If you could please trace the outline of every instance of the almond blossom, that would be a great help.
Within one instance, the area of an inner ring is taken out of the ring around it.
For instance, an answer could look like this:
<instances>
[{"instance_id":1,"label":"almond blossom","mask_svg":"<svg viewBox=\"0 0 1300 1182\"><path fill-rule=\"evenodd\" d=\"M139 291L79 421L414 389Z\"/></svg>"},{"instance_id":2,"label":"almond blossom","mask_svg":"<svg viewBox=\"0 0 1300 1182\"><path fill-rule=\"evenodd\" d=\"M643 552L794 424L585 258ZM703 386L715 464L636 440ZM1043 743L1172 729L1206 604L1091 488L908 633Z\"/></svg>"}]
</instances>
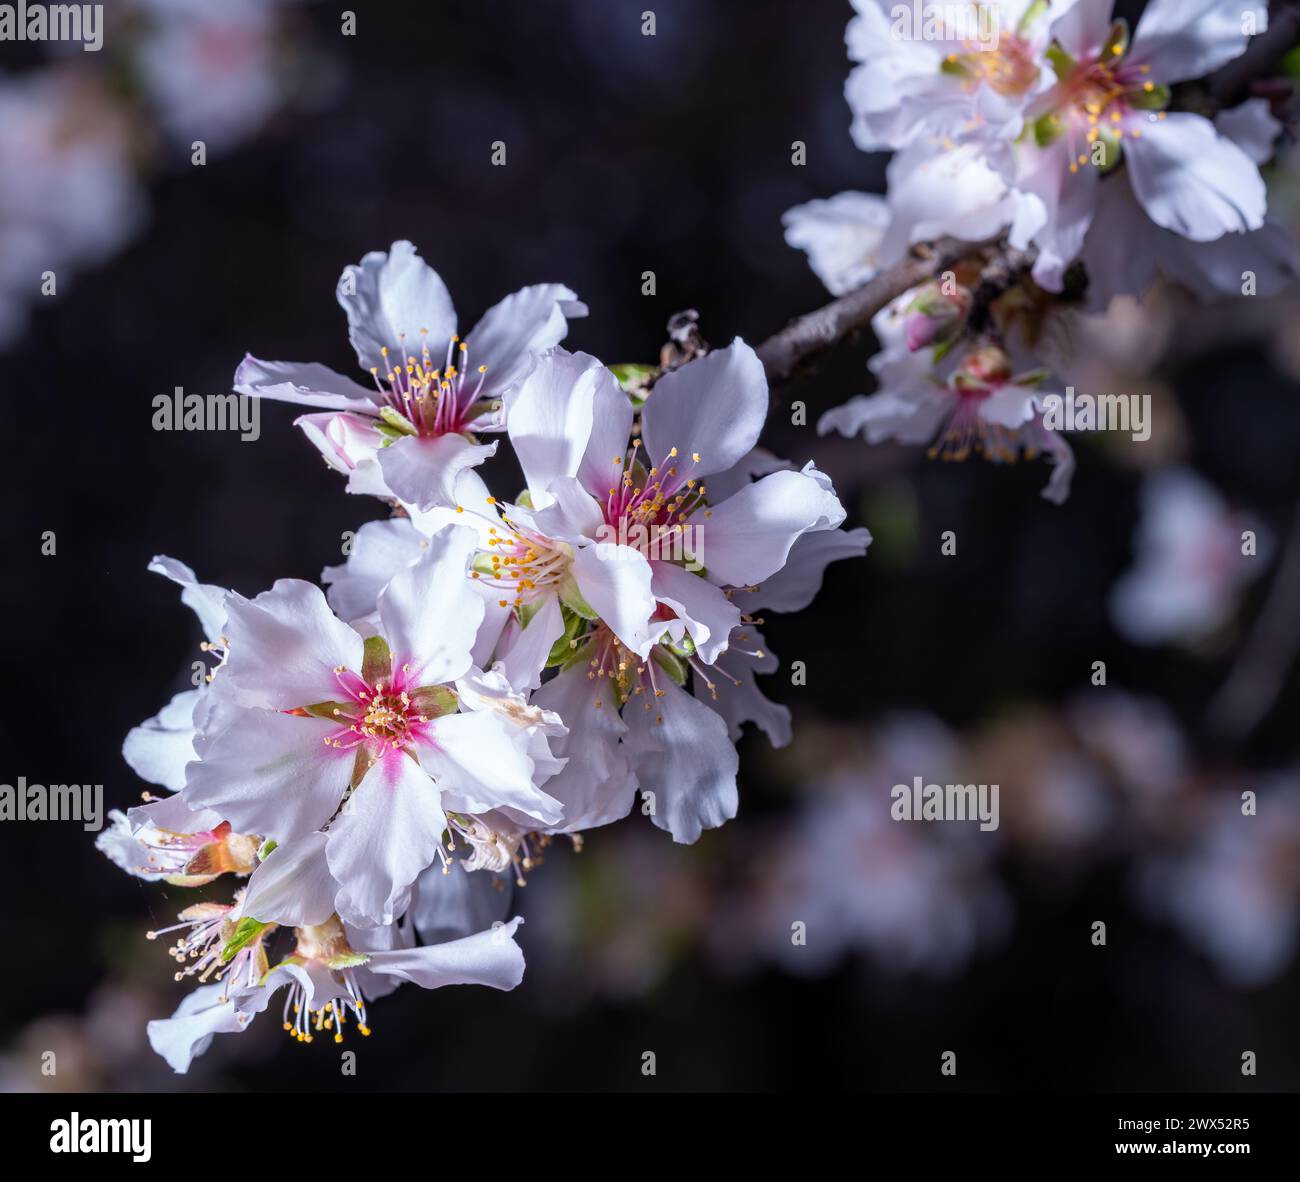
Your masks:
<instances>
[{"instance_id":1,"label":"almond blossom","mask_svg":"<svg viewBox=\"0 0 1300 1182\"><path fill-rule=\"evenodd\" d=\"M185 797L191 807L212 809L241 831L257 832L286 847L271 859L297 857L296 842L309 842L298 876L307 904L369 927L391 923L403 910L408 889L422 869L439 859L449 815L476 814L506 805L544 825L560 821L562 805L538 786L558 765L546 750L547 735L563 731L557 720L539 713L533 724L520 726L473 697L472 647L483 609L465 570L476 539L472 531L452 526L435 534L419 562L397 574L378 597L379 634L365 636L333 615L318 587L287 579L250 601L232 593L226 600L229 655L208 692L212 703L194 741L198 758L187 767Z\"/></svg>"},{"instance_id":2,"label":"almond blossom","mask_svg":"<svg viewBox=\"0 0 1300 1182\"><path fill-rule=\"evenodd\" d=\"M523 288L494 305L462 341L452 300L440 276L421 259L410 241L397 241L388 252L372 252L342 273L336 295L348 319L349 337L362 368L371 374L373 390L316 363L265 362L248 355L235 373L235 391L322 409L295 420L329 465L348 476L347 491L397 499L422 509L454 504L457 476L496 452L496 443L480 443L479 436L503 430L506 399L528 370L535 354L556 345L567 333L568 319L586 315L586 308L568 288L552 283Z\"/></svg>"}]
</instances>

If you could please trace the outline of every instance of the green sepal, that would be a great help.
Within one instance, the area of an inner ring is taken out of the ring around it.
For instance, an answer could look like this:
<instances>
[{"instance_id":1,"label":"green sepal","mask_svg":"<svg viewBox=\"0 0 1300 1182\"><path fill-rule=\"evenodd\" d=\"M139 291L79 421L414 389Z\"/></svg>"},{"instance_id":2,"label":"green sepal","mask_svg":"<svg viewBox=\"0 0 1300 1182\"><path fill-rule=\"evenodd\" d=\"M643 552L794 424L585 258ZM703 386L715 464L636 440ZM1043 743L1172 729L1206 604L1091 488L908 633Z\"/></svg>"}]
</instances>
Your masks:
<instances>
[{"instance_id":1,"label":"green sepal","mask_svg":"<svg viewBox=\"0 0 1300 1182\"><path fill-rule=\"evenodd\" d=\"M1122 58L1129 48L1129 29L1127 21L1121 18L1114 21L1111 26L1108 36L1101 49L1101 62L1107 65Z\"/></svg>"},{"instance_id":2,"label":"green sepal","mask_svg":"<svg viewBox=\"0 0 1300 1182\"><path fill-rule=\"evenodd\" d=\"M408 419L391 406L385 406L380 409L379 417L386 426L400 435L418 435L417 429Z\"/></svg>"},{"instance_id":3,"label":"green sepal","mask_svg":"<svg viewBox=\"0 0 1300 1182\"><path fill-rule=\"evenodd\" d=\"M1142 86L1128 92L1125 97L1128 103L1132 108L1141 110L1158 111L1166 109L1171 101L1171 89L1168 85L1151 83ZM1150 89L1145 88L1150 84Z\"/></svg>"},{"instance_id":4,"label":"green sepal","mask_svg":"<svg viewBox=\"0 0 1300 1182\"><path fill-rule=\"evenodd\" d=\"M1024 37L1036 21L1050 9L1050 0L1034 0L1026 8L1015 28L1017 36Z\"/></svg>"},{"instance_id":5,"label":"green sepal","mask_svg":"<svg viewBox=\"0 0 1300 1182\"><path fill-rule=\"evenodd\" d=\"M329 969L337 971L366 964L370 959L367 954L351 951L324 961Z\"/></svg>"},{"instance_id":6,"label":"green sepal","mask_svg":"<svg viewBox=\"0 0 1300 1182\"><path fill-rule=\"evenodd\" d=\"M940 67L941 74L963 78L969 77L972 72L970 64L955 56L947 56L943 61Z\"/></svg>"},{"instance_id":7,"label":"green sepal","mask_svg":"<svg viewBox=\"0 0 1300 1182\"><path fill-rule=\"evenodd\" d=\"M1042 116L1032 124L1032 132L1035 144L1040 148L1048 147L1061 135L1064 129L1059 117L1053 113L1049 113Z\"/></svg>"},{"instance_id":8,"label":"green sepal","mask_svg":"<svg viewBox=\"0 0 1300 1182\"><path fill-rule=\"evenodd\" d=\"M578 588L576 580L571 577L565 577L560 586L560 596L562 605L586 620L594 621L599 618L598 614L585 599Z\"/></svg>"},{"instance_id":9,"label":"green sepal","mask_svg":"<svg viewBox=\"0 0 1300 1182\"><path fill-rule=\"evenodd\" d=\"M392 657L386 641L381 636L371 636L364 640L362 678L367 684L373 686L380 680L386 680L392 673Z\"/></svg>"},{"instance_id":10,"label":"green sepal","mask_svg":"<svg viewBox=\"0 0 1300 1182\"><path fill-rule=\"evenodd\" d=\"M525 488L515 497L515 503L523 508L531 510L534 508L530 490Z\"/></svg>"},{"instance_id":11,"label":"green sepal","mask_svg":"<svg viewBox=\"0 0 1300 1182\"><path fill-rule=\"evenodd\" d=\"M418 688L410 693L411 702L422 716L433 718L456 712L458 703L457 693L443 685L433 685Z\"/></svg>"},{"instance_id":12,"label":"green sepal","mask_svg":"<svg viewBox=\"0 0 1300 1182\"><path fill-rule=\"evenodd\" d=\"M659 644L652 649L652 658L674 681L678 686L684 686L688 675L689 668L685 661L663 644Z\"/></svg>"},{"instance_id":13,"label":"green sepal","mask_svg":"<svg viewBox=\"0 0 1300 1182\"><path fill-rule=\"evenodd\" d=\"M1059 79L1063 79L1074 71L1077 67L1077 61L1062 47L1058 41L1053 40L1046 51L1045 55Z\"/></svg>"},{"instance_id":14,"label":"green sepal","mask_svg":"<svg viewBox=\"0 0 1300 1182\"><path fill-rule=\"evenodd\" d=\"M224 964L230 961L265 929L270 926L269 922L260 921L250 917L244 917L238 923L232 936L223 947L220 956L220 961Z\"/></svg>"},{"instance_id":15,"label":"green sepal","mask_svg":"<svg viewBox=\"0 0 1300 1182\"><path fill-rule=\"evenodd\" d=\"M336 701L323 701L304 707L306 713L312 716L333 721L337 720L335 712L336 710L345 712L355 707L355 703Z\"/></svg>"},{"instance_id":16,"label":"green sepal","mask_svg":"<svg viewBox=\"0 0 1300 1182\"><path fill-rule=\"evenodd\" d=\"M258 850L258 857L259 863L265 861L277 847L279 843L273 839L267 839Z\"/></svg>"},{"instance_id":17,"label":"green sepal","mask_svg":"<svg viewBox=\"0 0 1300 1182\"><path fill-rule=\"evenodd\" d=\"M564 630L561 636L554 642L547 659L545 667L549 668L563 665L568 662L575 652L574 643L586 628L588 620L572 611L562 608L562 616L564 623Z\"/></svg>"}]
</instances>

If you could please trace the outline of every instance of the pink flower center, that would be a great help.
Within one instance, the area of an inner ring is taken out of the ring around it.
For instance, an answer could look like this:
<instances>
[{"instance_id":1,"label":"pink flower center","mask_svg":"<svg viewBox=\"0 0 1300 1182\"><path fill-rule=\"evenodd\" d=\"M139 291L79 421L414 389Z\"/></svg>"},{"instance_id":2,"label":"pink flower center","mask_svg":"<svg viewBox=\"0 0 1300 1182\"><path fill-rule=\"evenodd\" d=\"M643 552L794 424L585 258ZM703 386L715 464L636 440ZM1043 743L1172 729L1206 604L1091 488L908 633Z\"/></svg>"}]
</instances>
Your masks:
<instances>
[{"instance_id":1,"label":"pink flower center","mask_svg":"<svg viewBox=\"0 0 1300 1182\"><path fill-rule=\"evenodd\" d=\"M478 397L484 383L487 365L477 366L477 380L467 379L468 345L456 335L450 339L442 368L436 368L426 340L422 340L420 356L407 353L403 336L400 340L396 360L386 345L380 350L387 368L372 367L371 371L382 399L381 406L395 412L420 436L430 437L464 432L488 408L478 405Z\"/></svg>"}]
</instances>

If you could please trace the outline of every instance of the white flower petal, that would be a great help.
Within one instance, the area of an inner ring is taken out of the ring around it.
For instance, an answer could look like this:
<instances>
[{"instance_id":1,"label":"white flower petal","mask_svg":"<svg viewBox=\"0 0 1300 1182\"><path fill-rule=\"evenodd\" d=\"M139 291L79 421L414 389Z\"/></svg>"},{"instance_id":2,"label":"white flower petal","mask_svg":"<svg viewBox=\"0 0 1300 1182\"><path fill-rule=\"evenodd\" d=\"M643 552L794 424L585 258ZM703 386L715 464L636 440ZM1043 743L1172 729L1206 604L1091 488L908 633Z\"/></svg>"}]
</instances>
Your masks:
<instances>
[{"instance_id":1,"label":"white flower petal","mask_svg":"<svg viewBox=\"0 0 1300 1182\"><path fill-rule=\"evenodd\" d=\"M482 365L487 365L482 397L501 397L522 379L533 363L535 356L557 345L567 335L569 319L586 316L587 308L568 287L556 284L541 284L523 288L503 299L487 311L467 337L467 358L471 371Z\"/></svg>"}]
</instances>

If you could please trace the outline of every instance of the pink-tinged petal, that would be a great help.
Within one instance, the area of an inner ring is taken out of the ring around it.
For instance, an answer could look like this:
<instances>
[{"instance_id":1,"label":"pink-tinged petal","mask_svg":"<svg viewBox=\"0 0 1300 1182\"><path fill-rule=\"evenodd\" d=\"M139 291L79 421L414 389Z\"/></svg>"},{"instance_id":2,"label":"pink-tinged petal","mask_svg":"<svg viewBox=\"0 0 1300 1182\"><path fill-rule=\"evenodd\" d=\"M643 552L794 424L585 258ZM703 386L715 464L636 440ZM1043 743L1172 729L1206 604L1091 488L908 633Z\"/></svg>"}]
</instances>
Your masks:
<instances>
[{"instance_id":1,"label":"pink-tinged petal","mask_svg":"<svg viewBox=\"0 0 1300 1182\"><path fill-rule=\"evenodd\" d=\"M678 449L677 463L683 474L700 477L730 469L755 447L768 410L768 386L762 363L749 345L737 337L730 346L713 351L661 376L642 410L642 434L651 463L663 464L674 447ZM698 464L691 460L693 452L701 455Z\"/></svg>"},{"instance_id":2,"label":"pink-tinged petal","mask_svg":"<svg viewBox=\"0 0 1300 1182\"><path fill-rule=\"evenodd\" d=\"M676 842L691 843L698 839L703 828L715 828L736 815L738 804L736 779L739 758L722 717L664 676L656 679L663 696L637 695L625 708L624 719L628 729L624 742L632 758L642 795L653 793L653 824L670 832Z\"/></svg>"},{"instance_id":3,"label":"pink-tinged petal","mask_svg":"<svg viewBox=\"0 0 1300 1182\"><path fill-rule=\"evenodd\" d=\"M365 523L356 531L346 564L324 568L321 579L327 587L327 600L339 618L351 622L376 611L379 594L397 573L418 561L426 550L426 540L407 517Z\"/></svg>"},{"instance_id":4,"label":"pink-tinged petal","mask_svg":"<svg viewBox=\"0 0 1300 1182\"><path fill-rule=\"evenodd\" d=\"M350 477L361 464L374 464L385 438L375 425L376 421L373 417L347 412L323 412L299 417L294 422L333 469Z\"/></svg>"},{"instance_id":5,"label":"pink-tinged petal","mask_svg":"<svg viewBox=\"0 0 1300 1182\"><path fill-rule=\"evenodd\" d=\"M1253 32L1263 32L1267 27L1267 4L1248 0L1151 0L1144 10L1132 39L1131 47L1124 61L1125 66L1148 65L1151 81L1167 84L1208 75L1244 52L1250 38L1243 30L1248 14L1254 17Z\"/></svg>"},{"instance_id":6,"label":"pink-tinged petal","mask_svg":"<svg viewBox=\"0 0 1300 1182\"><path fill-rule=\"evenodd\" d=\"M205 636L210 641L216 641L223 630L226 617L225 598L228 593L223 587L199 583L193 570L185 564L166 556L156 554L147 566L151 572L159 574L182 587L181 601L197 615Z\"/></svg>"},{"instance_id":7,"label":"pink-tinged petal","mask_svg":"<svg viewBox=\"0 0 1300 1182\"><path fill-rule=\"evenodd\" d=\"M325 851L330 871L339 884L338 913L345 921L365 927L392 923L400 900L422 870L435 860L446 824L440 792L425 770L404 752L393 750L374 763L330 827Z\"/></svg>"},{"instance_id":8,"label":"pink-tinged petal","mask_svg":"<svg viewBox=\"0 0 1300 1182\"><path fill-rule=\"evenodd\" d=\"M150 1020L147 1025L147 1034L151 1047L178 1074L185 1074L194 1060L208 1049L215 1035L221 1033L237 1033L243 1030L251 1019L249 1015L238 1013L233 1002L225 997L226 987L220 983L200 987L186 997L171 1018Z\"/></svg>"},{"instance_id":9,"label":"pink-tinged petal","mask_svg":"<svg viewBox=\"0 0 1300 1182\"><path fill-rule=\"evenodd\" d=\"M250 876L242 905L242 914L265 922L272 922L287 926L323 924L335 911L337 884L330 872L326 857L327 834L315 832L288 843L278 845Z\"/></svg>"},{"instance_id":10,"label":"pink-tinged petal","mask_svg":"<svg viewBox=\"0 0 1300 1182\"><path fill-rule=\"evenodd\" d=\"M552 829L559 832L574 832L604 825L625 817L632 807L637 782L620 741L627 731L606 681L590 681L585 663L561 672L533 695L532 704L560 714L568 728L568 735L551 740L554 755L568 759L564 768L546 782L546 791L563 804L563 819Z\"/></svg>"},{"instance_id":11,"label":"pink-tinged petal","mask_svg":"<svg viewBox=\"0 0 1300 1182\"><path fill-rule=\"evenodd\" d=\"M468 575L468 564L478 542L474 530L459 526L447 526L434 533L416 564L401 569L378 596L378 609L383 631L396 663L407 666L405 684L419 686L446 684L467 671L471 663L471 653L484 610L482 598L477 594Z\"/></svg>"},{"instance_id":12,"label":"pink-tinged petal","mask_svg":"<svg viewBox=\"0 0 1300 1182\"><path fill-rule=\"evenodd\" d=\"M166 787L174 792L179 792L185 784L185 765L195 758L193 745L194 727L193 716L201 691L196 689L178 693L162 711L128 733L123 746L123 757L131 768L146 781Z\"/></svg>"},{"instance_id":13,"label":"pink-tinged petal","mask_svg":"<svg viewBox=\"0 0 1300 1182\"><path fill-rule=\"evenodd\" d=\"M233 388L236 393L253 397L260 397L337 411L351 411L370 416L378 414L377 395L351 379L317 363L265 361L246 355L236 371Z\"/></svg>"},{"instance_id":14,"label":"pink-tinged petal","mask_svg":"<svg viewBox=\"0 0 1300 1182\"><path fill-rule=\"evenodd\" d=\"M537 689L552 648L564 631L564 622L557 595L547 594L524 628L520 628L513 615L504 633L498 650L503 672L510 685L517 691Z\"/></svg>"},{"instance_id":15,"label":"pink-tinged petal","mask_svg":"<svg viewBox=\"0 0 1300 1182\"><path fill-rule=\"evenodd\" d=\"M791 736L791 714L785 706L772 702L759 690L755 675L775 672L779 665L777 656L764 647L762 635L752 628L746 628L746 640L728 651L725 663L726 675L715 678L716 694L698 675L694 680L694 691L697 698L720 715L727 724L729 735L733 743L740 740L744 722L753 722L761 729L774 747L783 747L789 743Z\"/></svg>"},{"instance_id":16,"label":"pink-tinged petal","mask_svg":"<svg viewBox=\"0 0 1300 1182\"><path fill-rule=\"evenodd\" d=\"M699 575L674 564L654 560L650 563L653 573L652 590L656 600L670 607L684 624L702 659L707 664L712 664L726 648L728 636L741 621L741 613L718 587Z\"/></svg>"},{"instance_id":17,"label":"pink-tinged petal","mask_svg":"<svg viewBox=\"0 0 1300 1182\"><path fill-rule=\"evenodd\" d=\"M433 437L404 436L379 452L378 463L385 482L394 497L423 511L439 508L454 508L459 502L460 476L496 453L498 443L476 444L458 433Z\"/></svg>"},{"instance_id":18,"label":"pink-tinged petal","mask_svg":"<svg viewBox=\"0 0 1300 1182\"><path fill-rule=\"evenodd\" d=\"M757 478L777 471L790 469L793 465L787 460L780 458L763 448L755 448L727 471L714 474L708 480L707 489L709 501L715 504L725 500Z\"/></svg>"},{"instance_id":19,"label":"pink-tinged petal","mask_svg":"<svg viewBox=\"0 0 1300 1182\"><path fill-rule=\"evenodd\" d=\"M338 698L339 684L334 671L339 664L354 671L361 670L363 638L333 615L320 588L301 580L284 579L250 601L234 593L228 598L226 634L230 641L230 654L219 676L224 688L243 704L279 710L295 709Z\"/></svg>"},{"instance_id":20,"label":"pink-tinged petal","mask_svg":"<svg viewBox=\"0 0 1300 1182\"><path fill-rule=\"evenodd\" d=\"M733 595L733 601L746 614L753 616L762 610L789 612L804 610L820 591L827 564L843 559L863 557L872 540L870 532L864 527L851 530L833 529L813 531L804 534L795 542L785 565L781 570L764 580L757 591L737 590Z\"/></svg>"},{"instance_id":21,"label":"pink-tinged petal","mask_svg":"<svg viewBox=\"0 0 1300 1182\"><path fill-rule=\"evenodd\" d=\"M541 284L523 288L503 299L487 311L467 337L467 362L472 372L482 365L487 365L483 397L501 397L527 374L536 356L556 346L568 334L568 319L586 317L587 308L568 287L557 284Z\"/></svg>"},{"instance_id":22,"label":"pink-tinged petal","mask_svg":"<svg viewBox=\"0 0 1300 1182\"><path fill-rule=\"evenodd\" d=\"M479 984L502 990L511 990L522 981L525 966L522 952L513 937L522 919L518 917L491 929L442 944L372 953L366 967L372 973L392 976L428 989L457 984Z\"/></svg>"},{"instance_id":23,"label":"pink-tinged petal","mask_svg":"<svg viewBox=\"0 0 1300 1182\"><path fill-rule=\"evenodd\" d=\"M1195 241L1211 241L1227 233L1258 230L1263 224L1267 203L1265 185L1254 162L1240 147L1218 133L1209 121L1190 113L1173 113L1141 123L1141 137L1128 136L1124 141L1127 170L1137 199L1154 223Z\"/></svg>"},{"instance_id":24,"label":"pink-tinged petal","mask_svg":"<svg viewBox=\"0 0 1300 1182\"><path fill-rule=\"evenodd\" d=\"M597 359L583 353L571 353L557 348L539 357L508 403L507 432L521 465L534 506L541 509L551 502L550 487L558 478L575 476L592 434L594 401L597 389L611 384L618 391L616 379Z\"/></svg>"},{"instance_id":25,"label":"pink-tinged petal","mask_svg":"<svg viewBox=\"0 0 1300 1182\"><path fill-rule=\"evenodd\" d=\"M834 493L813 475L804 472L782 471L766 476L715 507L704 522L704 546L702 555L710 580L721 585L744 586L759 583L782 568L797 538L811 529L824 528L829 520L843 520L843 509Z\"/></svg>"},{"instance_id":26,"label":"pink-tinged petal","mask_svg":"<svg viewBox=\"0 0 1300 1182\"><path fill-rule=\"evenodd\" d=\"M590 607L626 647L645 658L653 642L650 621L655 611L651 568L645 557L630 547L609 541L575 550L571 570L579 591Z\"/></svg>"},{"instance_id":27,"label":"pink-tinged petal","mask_svg":"<svg viewBox=\"0 0 1300 1182\"><path fill-rule=\"evenodd\" d=\"M548 826L559 820L562 812L560 803L534 785L535 763L528 753L529 736L526 730L508 723L493 710L480 710L443 716L427 726L418 747L421 766L436 779L449 809L459 812L482 813L499 807L512 808Z\"/></svg>"},{"instance_id":28,"label":"pink-tinged petal","mask_svg":"<svg viewBox=\"0 0 1300 1182\"><path fill-rule=\"evenodd\" d=\"M187 767L186 802L196 809L210 808L229 821L234 831L286 842L322 827L335 811L350 779L354 763L353 752L334 750L325 740L340 729L328 720L258 709L245 709L217 699L212 707L208 730L195 741L201 758Z\"/></svg>"},{"instance_id":29,"label":"pink-tinged petal","mask_svg":"<svg viewBox=\"0 0 1300 1182\"><path fill-rule=\"evenodd\" d=\"M419 357L424 341L437 359L456 329L456 315L448 290L439 275L420 258L410 241L394 242L389 252L369 252L359 264L346 267L339 281L336 294L349 322L349 336L363 369L379 368L383 374L392 364L380 351L386 347L394 359L403 351Z\"/></svg>"}]
</instances>

